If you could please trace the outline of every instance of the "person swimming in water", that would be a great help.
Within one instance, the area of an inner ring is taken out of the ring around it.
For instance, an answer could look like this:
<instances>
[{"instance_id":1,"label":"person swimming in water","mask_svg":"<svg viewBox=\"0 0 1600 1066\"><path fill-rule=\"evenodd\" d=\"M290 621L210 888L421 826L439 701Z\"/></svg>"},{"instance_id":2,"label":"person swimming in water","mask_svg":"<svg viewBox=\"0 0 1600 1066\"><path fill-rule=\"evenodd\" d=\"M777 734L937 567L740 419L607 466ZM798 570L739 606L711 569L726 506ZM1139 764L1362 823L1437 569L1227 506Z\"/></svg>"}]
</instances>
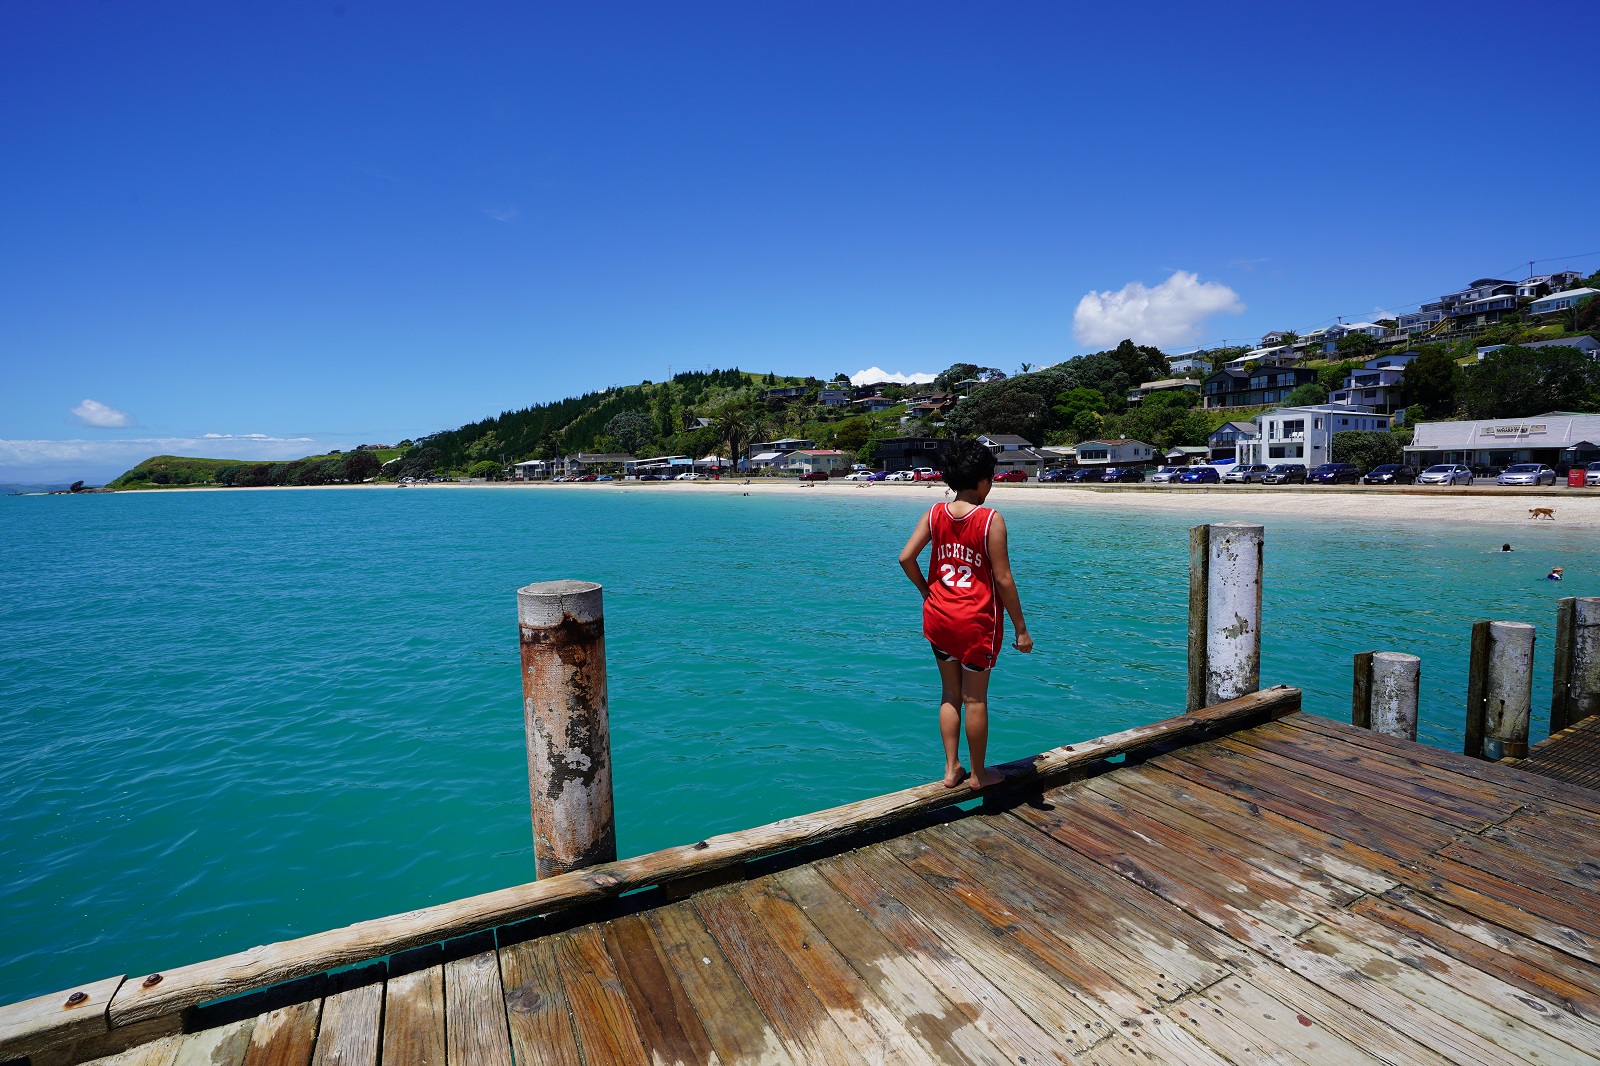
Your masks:
<instances>
[{"instance_id":1,"label":"person swimming in water","mask_svg":"<svg viewBox=\"0 0 1600 1066\"><path fill-rule=\"evenodd\" d=\"M1513 549L1509 543L1504 543L1499 551L1503 553L1508 553L1513 551Z\"/></svg>"},{"instance_id":2,"label":"person swimming in water","mask_svg":"<svg viewBox=\"0 0 1600 1066\"><path fill-rule=\"evenodd\" d=\"M1563 580L1564 567L1556 566L1550 572L1547 576L1546 580L1559 582Z\"/></svg>"}]
</instances>

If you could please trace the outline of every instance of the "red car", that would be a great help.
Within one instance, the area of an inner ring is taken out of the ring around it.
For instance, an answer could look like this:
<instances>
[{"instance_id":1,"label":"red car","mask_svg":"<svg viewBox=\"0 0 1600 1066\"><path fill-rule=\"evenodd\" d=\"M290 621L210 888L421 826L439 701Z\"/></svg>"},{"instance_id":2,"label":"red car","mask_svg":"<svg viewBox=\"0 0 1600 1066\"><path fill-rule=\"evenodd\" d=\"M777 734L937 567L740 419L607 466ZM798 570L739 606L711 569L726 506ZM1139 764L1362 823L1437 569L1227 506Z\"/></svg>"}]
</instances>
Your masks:
<instances>
[{"instance_id":1,"label":"red car","mask_svg":"<svg viewBox=\"0 0 1600 1066\"><path fill-rule=\"evenodd\" d=\"M828 471L810 471L800 475L799 481L828 481L830 476Z\"/></svg>"},{"instance_id":2,"label":"red car","mask_svg":"<svg viewBox=\"0 0 1600 1066\"><path fill-rule=\"evenodd\" d=\"M1014 469L1000 472L992 479L996 482L1026 482L1028 477L1026 471Z\"/></svg>"},{"instance_id":3,"label":"red car","mask_svg":"<svg viewBox=\"0 0 1600 1066\"><path fill-rule=\"evenodd\" d=\"M942 480L942 472L926 468L917 468L914 474L914 480L920 482L937 481Z\"/></svg>"}]
</instances>

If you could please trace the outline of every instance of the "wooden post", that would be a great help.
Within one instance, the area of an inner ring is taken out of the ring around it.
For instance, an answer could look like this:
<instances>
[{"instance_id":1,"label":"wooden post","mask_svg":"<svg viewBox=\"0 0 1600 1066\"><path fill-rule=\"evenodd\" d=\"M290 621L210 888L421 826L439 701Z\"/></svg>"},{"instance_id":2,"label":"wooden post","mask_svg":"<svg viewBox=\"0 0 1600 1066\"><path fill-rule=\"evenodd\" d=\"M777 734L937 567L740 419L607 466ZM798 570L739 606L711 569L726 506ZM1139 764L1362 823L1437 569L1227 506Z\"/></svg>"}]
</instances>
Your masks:
<instances>
[{"instance_id":1,"label":"wooden post","mask_svg":"<svg viewBox=\"0 0 1600 1066\"><path fill-rule=\"evenodd\" d=\"M1375 652L1370 657L1370 692L1372 729L1379 734L1410 741L1416 741L1420 684L1420 660L1417 656L1393 652Z\"/></svg>"},{"instance_id":2,"label":"wooden post","mask_svg":"<svg viewBox=\"0 0 1600 1066\"><path fill-rule=\"evenodd\" d=\"M1466 754L1492 760L1526 757L1535 629L1529 624L1504 621L1481 621L1474 624L1471 661L1469 671L1466 734Z\"/></svg>"},{"instance_id":3,"label":"wooden post","mask_svg":"<svg viewBox=\"0 0 1600 1066\"><path fill-rule=\"evenodd\" d=\"M537 876L541 879L616 859L602 597L600 584L568 580L533 584L517 590L530 799Z\"/></svg>"},{"instance_id":4,"label":"wooden post","mask_svg":"<svg viewBox=\"0 0 1600 1066\"><path fill-rule=\"evenodd\" d=\"M1600 597L1570 597L1559 600L1558 609L1550 730L1553 734L1600 712Z\"/></svg>"},{"instance_id":5,"label":"wooden post","mask_svg":"<svg viewBox=\"0 0 1600 1066\"><path fill-rule=\"evenodd\" d=\"M1353 666L1352 711L1352 725L1361 728L1368 729L1372 728L1371 718L1372 684L1372 661L1374 652L1368 651L1355 654Z\"/></svg>"},{"instance_id":6,"label":"wooden post","mask_svg":"<svg viewBox=\"0 0 1600 1066\"><path fill-rule=\"evenodd\" d=\"M1264 539L1262 526L1234 523L1193 527L1190 540L1191 560L1189 620L1189 679L1187 708L1190 712L1258 691L1260 668L1260 627Z\"/></svg>"}]
</instances>

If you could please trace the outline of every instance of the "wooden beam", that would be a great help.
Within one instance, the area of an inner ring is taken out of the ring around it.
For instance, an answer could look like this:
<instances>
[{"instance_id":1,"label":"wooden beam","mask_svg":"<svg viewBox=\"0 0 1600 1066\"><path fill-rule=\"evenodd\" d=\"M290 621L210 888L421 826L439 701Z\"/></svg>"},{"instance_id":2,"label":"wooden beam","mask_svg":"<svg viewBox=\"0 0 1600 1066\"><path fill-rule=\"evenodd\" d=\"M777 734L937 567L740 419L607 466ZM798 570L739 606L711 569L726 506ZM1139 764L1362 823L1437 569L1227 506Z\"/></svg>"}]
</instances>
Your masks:
<instances>
[{"instance_id":1,"label":"wooden beam","mask_svg":"<svg viewBox=\"0 0 1600 1066\"><path fill-rule=\"evenodd\" d=\"M1464 755L1475 758L1483 758L1483 742L1486 728L1485 713L1491 624L1490 620L1480 620L1473 623L1470 649L1464 733Z\"/></svg>"},{"instance_id":2,"label":"wooden beam","mask_svg":"<svg viewBox=\"0 0 1600 1066\"><path fill-rule=\"evenodd\" d=\"M1557 620L1554 655L1553 684L1549 733L1553 736L1574 723L1573 710L1570 693L1572 666L1572 655L1575 631L1576 596L1558 599Z\"/></svg>"},{"instance_id":3,"label":"wooden beam","mask_svg":"<svg viewBox=\"0 0 1600 1066\"><path fill-rule=\"evenodd\" d=\"M1352 725L1366 729L1371 729L1371 682L1373 650L1355 654L1353 666L1352 711Z\"/></svg>"},{"instance_id":4,"label":"wooden beam","mask_svg":"<svg viewBox=\"0 0 1600 1066\"><path fill-rule=\"evenodd\" d=\"M20 1059L56 1044L87 1039L108 1032L108 1006L124 978L119 975L60 992L0 1007L0 1062Z\"/></svg>"},{"instance_id":5,"label":"wooden beam","mask_svg":"<svg viewBox=\"0 0 1600 1066\"><path fill-rule=\"evenodd\" d=\"M590 867L544 880L247 950L227 956L127 981L112 1001L109 1016L112 1027L166 1015L206 1002L267 987L281 982L527 918L601 900L676 879L697 876L755 859L852 834L967 801L976 793L933 783L636 857ZM989 794L1021 787L1045 787L1067 780L1089 764L1158 744L1192 743L1299 711L1302 693L1296 688L1277 686L1199 711L1057 749L1000 766L1006 780L984 791Z\"/></svg>"}]
</instances>

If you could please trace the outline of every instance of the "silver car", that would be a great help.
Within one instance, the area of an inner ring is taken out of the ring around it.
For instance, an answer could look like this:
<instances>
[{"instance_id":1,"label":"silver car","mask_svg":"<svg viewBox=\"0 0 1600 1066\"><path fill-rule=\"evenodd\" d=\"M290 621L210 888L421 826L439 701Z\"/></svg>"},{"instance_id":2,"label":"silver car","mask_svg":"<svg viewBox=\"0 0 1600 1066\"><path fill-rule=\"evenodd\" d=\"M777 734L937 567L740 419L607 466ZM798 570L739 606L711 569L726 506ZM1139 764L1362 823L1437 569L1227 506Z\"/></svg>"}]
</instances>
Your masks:
<instances>
[{"instance_id":1,"label":"silver car","mask_svg":"<svg viewBox=\"0 0 1600 1066\"><path fill-rule=\"evenodd\" d=\"M1430 467L1417 477L1417 484L1454 485L1458 484L1471 485L1473 476L1469 467L1457 464L1439 464Z\"/></svg>"},{"instance_id":2,"label":"silver car","mask_svg":"<svg viewBox=\"0 0 1600 1066\"><path fill-rule=\"evenodd\" d=\"M1553 468L1539 464L1525 463L1511 465L1504 469L1496 479L1496 484L1505 485L1537 486L1544 484L1555 485L1556 474Z\"/></svg>"},{"instance_id":3,"label":"silver car","mask_svg":"<svg viewBox=\"0 0 1600 1066\"><path fill-rule=\"evenodd\" d=\"M1584 485L1592 487L1600 487L1600 462L1591 462L1586 468L1584 478Z\"/></svg>"},{"instance_id":4,"label":"silver car","mask_svg":"<svg viewBox=\"0 0 1600 1066\"><path fill-rule=\"evenodd\" d=\"M1169 483L1176 482L1185 468L1179 467L1162 467L1149 477L1152 483Z\"/></svg>"},{"instance_id":5,"label":"silver car","mask_svg":"<svg viewBox=\"0 0 1600 1066\"><path fill-rule=\"evenodd\" d=\"M1228 483L1239 483L1260 482L1271 469L1267 464L1239 464L1222 474L1221 481Z\"/></svg>"}]
</instances>

